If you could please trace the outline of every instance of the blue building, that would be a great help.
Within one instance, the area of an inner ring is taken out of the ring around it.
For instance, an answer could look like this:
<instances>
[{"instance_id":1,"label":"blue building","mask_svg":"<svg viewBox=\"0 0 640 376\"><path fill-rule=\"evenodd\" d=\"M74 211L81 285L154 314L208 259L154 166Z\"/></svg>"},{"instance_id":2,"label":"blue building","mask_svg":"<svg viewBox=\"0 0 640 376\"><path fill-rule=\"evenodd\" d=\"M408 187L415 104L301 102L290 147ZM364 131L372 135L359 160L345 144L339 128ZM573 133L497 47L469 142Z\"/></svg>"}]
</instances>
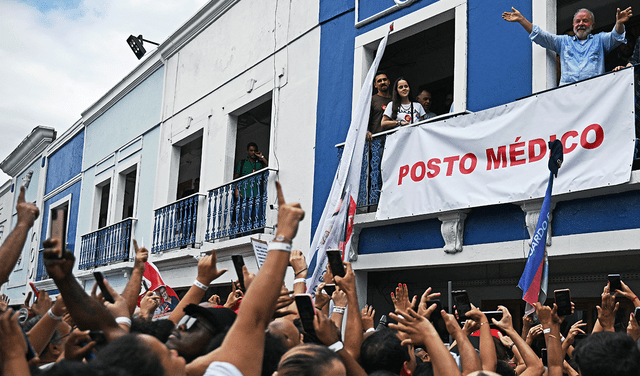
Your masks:
<instances>
[{"instance_id":1,"label":"blue building","mask_svg":"<svg viewBox=\"0 0 640 376\"><path fill-rule=\"evenodd\" d=\"M317 226L338 164L339 144L345 140L352 109L379 42L393 23L393 29L380 66L393 82L399 75L407 78L415 95L424 89L432 93L432 110L439 114L448 113L450 108L459 118L513 103L520 98L555 87L557 83L555 55L531 43L527 34L519 25L502 20L501 14L514 7L543 29L560 33L571 26L572 15L580 6L594 10L601 30L610 31L615 20L615 7L588 0L576 4L559 1L540 1L418 0L397 1L389 0L351 1L322 0L320 4L321 43L315 158L313 229ZM380 313L392 310L389 294L400 281L411 287L410 295L420 294L430 286L444 294L451 289L467 289L472 302L486 310L495 310L497 302L507 305L515 316L523 314L522 292L516 286L524 268L530 237L536 225L541 199L473 207L463 210L408 216L391 220L377 219L375 213L381 188L379 163L382 155L383 139L394 130L378 136L371 144L371 165L364 167L357 213L354 222L354 254L351 258L359 280L360 303L372 304ZM556 288L570 288L580 314L591 325L594 320L593 314L608 273L622 273L622 279L636 290L640 289L640 277L634 267L640 259L637 242L640 229L637 213L640 198L637 172L633 171L628 183L554 197L548 250L550 267L549 296ZM638 19L627 23L627 28L638 28ZM452 94L453 105L446 101ZM605 106L602 111L616 111Z\"/></svg>"}]
</instances>

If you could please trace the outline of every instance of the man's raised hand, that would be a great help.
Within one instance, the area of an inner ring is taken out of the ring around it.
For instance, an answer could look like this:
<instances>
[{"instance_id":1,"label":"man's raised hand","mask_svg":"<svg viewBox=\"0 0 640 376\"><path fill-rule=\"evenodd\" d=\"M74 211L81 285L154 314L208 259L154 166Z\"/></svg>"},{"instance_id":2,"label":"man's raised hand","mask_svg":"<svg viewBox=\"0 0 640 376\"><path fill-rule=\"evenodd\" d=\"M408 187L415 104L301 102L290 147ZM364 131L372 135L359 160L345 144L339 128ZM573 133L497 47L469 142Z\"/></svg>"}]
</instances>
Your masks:
<instances>
[{"instance_id":1,"label":"man's raised hand","mask_svg":"<svg viewBox=\"0 0 640 376\"><path fill-rule=\"evenodd\" d=\"M43 242L44 251L43 252L43 258L47 273L55 282L66 278L72 276L72 272L75 259L74 255L69 251L63 250L59 239L48 239Z\"/></svg>"},{"instance_id":2,"label":"man's raised hand","mask_svg":"<svg viewBox=\"0 0 640 376\"><path fill-rule=\"evenodd\" d=\"M30 228L38 217L39 215L39 210L34 203L27 203L25 199L25 190L24 186L21 186L20 191L18 198L16 207L17 217L17 221L18 225L25 225Z\"/></svg>"},{"instance_id":3,"label":"man's raised hand","mask_svg":"<svg viewBox=\"0 0 640 376\"><path fill-rule=\"evenodd\" d=\"M626 9L621 11L620 8L617 8L616 15L616 23L623 23L627 22L633 15L631 6Z\"/></svg>"},{"instance_id":4,"label":"man's raised hand","mask_svg":"<svg viewBox=\"0 0 640 376\"><path fill-rule=\"evenodd\" d=\"M395 295L391 291L391 298L395 308L395 310L405 311L409 308L414 308L417 299L417 295L413 297L413 298L410 302L408 294L408 289L406 284L399 283L395 290Z\"/></svg>"},{"instance_id":5,"label":"man's raised hand","mask_svg":"<svg viewBox=\"0 0 640 376\"><path fill-rule=\"evenodd\" d=\"M134 239L133 238L133 243L135 251L135 255L134 268L139 269L143 272L144 272L145 266L146 261L147 263L148 257L148 250L144 247L139 247L136 240Z\"/></svg>"},{"instance_id":6,"label":"man's raised hand","mask_svg":"<svg viewBox=\"0 0 640 376\"><path fill-rule=\"evenodd\" d=\"M432 300L435 298L440 296L442 294L439 292L435 293L431 293L432 289L430 286L423 294L420 301L418 308L418 314L419 314L423 316L425 315L428 308L429 308L427 302Z\"/></svg>"},{"instance_id":7,"label":"man's raised hand","mask_svg":"<svg viewBox=\"0 0 640 376\"><path fill-rule=\"evenodd\" d=\"M197 280L206 286L208 286L211 282L219 277L229 270L225 269L217 270L217 255L215 249L213 249L211 255L204 256L198 261L197 270L198 268Z\"/></svg>"},{"instance_id":8,"label":"man's raised hand","mask_svg":"<svg viewBox=\"0 0 640 376\"><path fill-rule=\"evenodd\" d=\"M280 183L276 180L276 186L279 210L278 211L278 227L276 231L276 236L284 236L286 239L291 240L296 236L298 229L298 225L301 220L303 220L305 213L301 208L300 203L286 204Z\"/></svg>"},{"instance_id":9,"label":"man's raised hand","mask_svg":"<svg viewBox=\"0 0 640 376\"><path fill-rule=\"evenodd\" d=\"M512 22L518 22L523 21L524 17L518 10L513 7L512 8L512 12L505 12L502 14L502 18L507 21Z\"/></svg>"}]
</instances>

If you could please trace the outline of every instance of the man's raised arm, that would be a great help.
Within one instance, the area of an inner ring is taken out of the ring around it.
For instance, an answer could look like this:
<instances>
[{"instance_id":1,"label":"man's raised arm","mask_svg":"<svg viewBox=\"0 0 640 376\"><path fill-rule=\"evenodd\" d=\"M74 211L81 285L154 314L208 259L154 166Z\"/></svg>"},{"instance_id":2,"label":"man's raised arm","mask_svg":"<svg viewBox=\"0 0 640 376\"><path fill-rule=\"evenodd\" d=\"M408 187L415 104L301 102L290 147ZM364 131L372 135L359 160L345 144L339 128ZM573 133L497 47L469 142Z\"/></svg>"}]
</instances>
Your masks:
<instances>
[{"instance_id":1,"label":"man's raised arm","mask_svg":"<svg viewBox=\"0 0 640 376\"><path fill-rule=\"evenodd\" d=\"M227 334L220 348L211 353L196 359L188 365L187 371L189 375L202 375L212 361L219 361L229 363L236 367L245 376L258 376L261 372L266 328L273 315L289 260L291 249L291 241L296 235L298 228L298 224L304 217L304 212L298 203L286 205L280 184L276 182L279 209L278 214L278 224L276 232L276 239L270 243L268 255L260 271L252 282L246 293L240 308L237 318Z\"/></svg>"},{"instance_id":2,"label":"man's raised arm","mask_svg":"<svg viewBox=\"0 0 640 376\"><path fill-rule=\"evenodd\" d=\"M617 34L621 34L625 32L625 28L624 23L626 22L633 16L631 6L626 9L621 11L620 8L617 8L616 15L616 22L615 27Z\"/></svg>"},{"instance_id":3,"label":"man's raised arm","mask_svg":"<svg viewBox=\"0 0 640 376\"><path fill-rule=\"evenodd\" d=\"M54 281L64 299L64 302L71 316L80 329L103 330L105 335L108 340L112 340L128 333L120 327L111 313L102 305L96 300L91 298L84 290L77 281L72 273L75 258L72 252L61 250L60 240L56 239L51 240L49 239L42 243L45 248L43 252L44 263L48 274Z\"/></svg>"},{"instance_id":4,"label":"man's raised arm","mask_svg":"<svg viewBox=\"0 0 640 376\"><path fill-rule=\"evenodd\" d=\"M512 12L505 12L502 14L502 18L507 21L512 22L518 22L527 32L527 33L531 34L533 28L533 24L522 15L519 11L512 7Z\"/></svg>"},{"instance_id":5,"label":"man's raised arm","mask_svg":"<svg viewBox=\"0 0 640 376\"><path fill-rule=\"evenodd\" d=\"M0 248L0 260L4 260L0 264L0 286L8 281L9 276L15 265L22 251L29 230L33 225L39 214L38 208L32 203L25 202L25 188L21 186L16 206L17 216L17 223Z\"/></svg>"}]
</instances>

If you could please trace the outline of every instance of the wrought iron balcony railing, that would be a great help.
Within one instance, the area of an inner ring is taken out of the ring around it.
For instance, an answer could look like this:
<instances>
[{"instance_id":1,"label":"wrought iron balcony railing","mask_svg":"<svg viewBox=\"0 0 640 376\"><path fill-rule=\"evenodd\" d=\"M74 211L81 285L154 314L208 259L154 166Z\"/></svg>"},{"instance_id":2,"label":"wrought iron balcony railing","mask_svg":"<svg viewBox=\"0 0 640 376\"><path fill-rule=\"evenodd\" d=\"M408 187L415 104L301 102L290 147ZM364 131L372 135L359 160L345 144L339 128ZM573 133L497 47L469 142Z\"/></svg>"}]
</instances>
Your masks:
<instances>
[{"instance_id":1,"label":"wrought iron balcony railing","mask_svg":"<svg viewBox=\"0 0 640 376\"><path fill-rule=\"evenodd\" d=\"M207 226L205 236L205 241L213 241L227 237L231 238L257 232L262 232L266 226L267 184L270 172L275 170L263 169L208 191Z\"/></svg>"},{"instance_id":2,"label":"wrought iron balcony railing","mask_svg":"<svg viewBox=\"0 0 640 376\"><path fill-rule=\"evenodd\" d=\"M85 270L119 261L128 261L130 254L130 250L132 242L133 227L137 219L133 218L128 218L119 222L84 235L81 238L81 247L78 265L79 269Z\"/></svg>"},{"instance_id":3,"label":"wrought iron balcony railing","mask_svg":"<svg viewBox=\"0 0 640 376\"><path fill-rule=\"evenodd\" d=\"M38 253L38 258L36 274L36 281L39 281L44 280L49 278L45 268L42 255L43 249L40 249Z\"/></svg>"},{"instance_id":4,"label":"wrought iron balcony railing","mask_svg":"<svg viewBox=\"0 0 640 376\"><path fill-rule=\"evenodd\" d=\"M175 248L189 245L197 242L196 236L199 207L199 203L205 195L197 193L155 210L154 217L154 223L153 240L151 252L156 253Z\"/></svg>"}]
</instances>

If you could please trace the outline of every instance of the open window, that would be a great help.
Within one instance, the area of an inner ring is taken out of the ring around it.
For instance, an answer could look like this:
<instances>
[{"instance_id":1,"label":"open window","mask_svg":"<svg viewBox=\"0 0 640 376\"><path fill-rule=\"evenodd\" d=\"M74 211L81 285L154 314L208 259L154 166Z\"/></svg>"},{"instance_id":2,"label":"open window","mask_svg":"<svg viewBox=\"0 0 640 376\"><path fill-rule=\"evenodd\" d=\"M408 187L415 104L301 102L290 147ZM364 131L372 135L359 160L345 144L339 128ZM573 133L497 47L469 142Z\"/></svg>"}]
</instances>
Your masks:
<instances>
[{"instance_id":1,"label":"open window","mask_svg":"<svg viewBox=\"0 0 640 376\"><path fill-rule=\"evenodd\" d=\"M388 45L380 64L379 70L385 71L392 85L398 77L404 77L408 82L411 88L411 95L415 98L424 90L428 91L432 98L430 108L424 110L434 112L439 115L449 112L452 103L454 84L454 52L455 30L454 20L452 19L423 30Z\"/></svg>"},{"instance_id":2,"label":"open window","mask_svg":"<svg viewBox=\"0 0 640 376\"><path fill-rule=\"evenodd\" d=\"M109 212L109 207L111 184L111 180L109 179L96 187L97 209L97 215L96 220L98 229L105 227L109 222L108 218Z\"/></svg>"},{"instance_id":3,"label":"open window","mask_svg":"<svg viewBox=\"0 0 640 376\"><path fill-rule=\"evenodd\" d=\"M116 218L116 221L128 218L134 217L135 213L137 185L137 165L133 165L125 170L118 174L118 187L116 197L116 205L118 218Z\"/></svg>"},{"instance_id":4,"label":"open window","mask_svg":"<svg viewBox=\"0 0 640 376\"><path fill-rule=\"evenodd\" d=\"M176 199L178 200L189 196L195 193L199 192L201 163L202 163L202 144L203 142L202 131L201 131L176 146L180 148L180 155L177 190Z\"/></svg>"},{"instance_id":5,"label":"open window","mask_svg":"<svg viewBox=\"0 0 640 376\"><path fill-rule=\"evenodd\" d=\"M234 168L234 178L244 176L266 167L259 159L251 159L248 153L248 144L253 143L257 146L257 152L262 153L263 157L268 159L271 122L271 116L272 100L270 99L244 112L237 116L237 129Z\"/></svg>"},{"instance_id":6,"label":"open window","mask_svg":"<svg viewBox=\"0 0 640 376\"><path fill-rule=\"evenodd\" d=\"M54 230L53 221L58 219L62 221L62 226L58 227L57 231L62 230L62 234L65 240L64 248L74 249L73 243L76 241L68 238L69 218L69 210L71 198L70 194L57 201L52 203L49 207L47 230L47 238L51 238Z\"/></svg>"}]
</instances>

